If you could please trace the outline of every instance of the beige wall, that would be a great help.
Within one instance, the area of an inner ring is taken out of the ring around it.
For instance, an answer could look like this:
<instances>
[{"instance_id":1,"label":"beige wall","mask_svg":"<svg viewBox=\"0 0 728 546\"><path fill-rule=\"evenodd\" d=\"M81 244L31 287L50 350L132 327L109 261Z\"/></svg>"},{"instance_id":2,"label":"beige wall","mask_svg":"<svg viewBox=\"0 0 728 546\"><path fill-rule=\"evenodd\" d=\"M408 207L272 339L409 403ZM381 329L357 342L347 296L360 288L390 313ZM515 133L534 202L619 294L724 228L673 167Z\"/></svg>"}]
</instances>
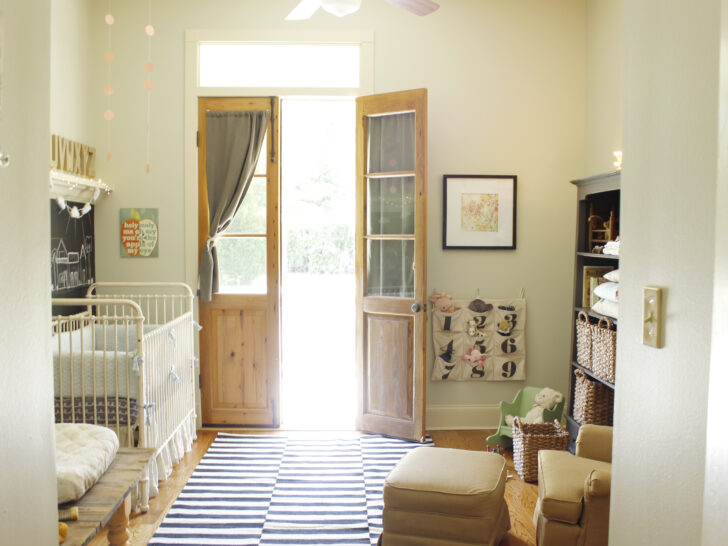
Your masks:
<instances>
[{"instance_id":1,"label":"beige wall","mask_svg":"<svg viewBox=\"0 0 728 546\"><path fill-rule=\"evenodd\" d=\"M718 178L715 205L715 251L712 344L706 444L705 484L703 516L703 545L708 546L720 546L728 542L728 531L725 525L725 515L728 510L728 440L725 433L725 425L728 420L728 406L725 402L725 387L728 383L728 335L728 239L728 217L725 213L728 208L728 51L725 45L721 49L720 69L719 138ZM728 37L728 0L721 0L721 35L725 44Z\"/></svg>"},{"instance_id":2,"label":"beige wall","mask_svg":"<svg viewBox=\"0 0 728 546\"><path fill-rule=\"evenodd\" d=\"M618 546L652 544L679 545L701 543L704 480L726 484L725 474L706 475L706 428L708 385L711 356L711 327L716 239L715 233L717 176L720 21L721 0L679 0L667 3L657 0L624 1L624 39L623 136L626 161L622 176L621 230L623 237L621 266L620 317L617 360L619 364L616 397L610 543ZM641 288L646 285L662 286L666 291L665 348L655 349L641 345Z\"/></svg>"},{"instance_id":3,"label":"beige wall","mask_svg":"<svg viewBox=\"0 0 728 546\"><path fill-rule=\"evenodd\" d=\"M4 478L0 498L0 519L3 523L1 543L24 545L55 544L57 540L52 378L48 332L50 320L50 292L48 167L49 163L50 0L0 0L0 10L4 15L5 26L0 123L0 149L11 156L11 167L1 170L0 229L2 244L0 256L1 286L0 340L3 376L0 388L0 467Z\"/></svg>"},{"instance_id":4,"label":"beige wall","mask_svg":"<svg viewBox=\"0 0 728 546\"><path fill-rule=\"evenodd\" d=\"M51 76L52 86L50 110L51 114L50 123L51 133L79 142L90 145L100 146L91 133L91 118L95 114L90 104L91 96L95 94L90 82L91 75L90 64L95 50L91 48L89 30L92 26L90 6L93 0L52 0L51 7L52 30L51 65Z\"/></svg>"},{"instance_id":5,"label":"beige wall","mask_svg":"<svg viewBox=\"0 0 728 546\"><path fill-rule=\"evenodd\" d=\"M153 46L155 88L152 97L152 173L145 176L145 94L142 86L147 46L142 30L146 23L147 3L137 0L114 4L115 23L112 38L117 59L113 66L115 119L112 123L113 162L99 166L102 176L115 185L114 195L97 207L98 271L101 279L183 279L185 258L183 235L184 222L196 222L196 218L184 218L183 77L185 28L373 30L375 37L375 92L424 87L429 89L429 288L449 291L457 298L472 298L477 288L487 297L511 297L525 287L528 303L528 384L567 389L575 194L569 180L583 175L584 95L584 4L582 0L559 0L552 2L475 0L444 3L438 13L419 19L382 1L364 2L361 12L340 20L321 12L308 22L284 22L284 17L297 1L273 2L258 0L156 0L152 15L156 30ZM441 251L442 174L518 174L518 249L514 251ZM117 240L119 207L159 207L160 243L159 259L121 260ZM512 397L521 384L428 384L429 406L489 406ZM92 80L95 141L105 143L106 129L101 116L106 69L98 52L106 48L105 3L95 3L93 9Z\"/></svg>"},{"instance_id":6,"label":"beige wall","mask_svg":"<svg viewBox=\"0 0 728 546\"><path fill-rule=\"evenodd\" d=\"M622 0L586 0L586 65L585 164L584 175L588 176L615 170L613 152L622 149L622 106L621 102L622 28Z\"/></svg>"}]
</instances>

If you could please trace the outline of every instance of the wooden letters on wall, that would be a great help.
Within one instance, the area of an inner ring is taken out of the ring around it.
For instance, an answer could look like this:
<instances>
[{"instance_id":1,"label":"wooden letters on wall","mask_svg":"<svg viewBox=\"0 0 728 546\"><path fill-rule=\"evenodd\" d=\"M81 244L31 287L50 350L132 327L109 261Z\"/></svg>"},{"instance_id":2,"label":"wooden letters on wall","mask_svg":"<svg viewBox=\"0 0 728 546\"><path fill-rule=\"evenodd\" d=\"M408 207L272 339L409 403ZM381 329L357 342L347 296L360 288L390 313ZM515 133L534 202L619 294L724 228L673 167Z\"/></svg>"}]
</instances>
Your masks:
<instances>
[{"instance_id":1,"label":"wooden letters on wall","mask_svg":"<svg viewBox=\"0 0 728 546\"><path fill-rule=\"evenodd\" d=\"M95 164L96 148L72 141L68 139L55 135L51 135L51 157L50 168L82 176L95 177Z\"/></svg>"}]
</instances>

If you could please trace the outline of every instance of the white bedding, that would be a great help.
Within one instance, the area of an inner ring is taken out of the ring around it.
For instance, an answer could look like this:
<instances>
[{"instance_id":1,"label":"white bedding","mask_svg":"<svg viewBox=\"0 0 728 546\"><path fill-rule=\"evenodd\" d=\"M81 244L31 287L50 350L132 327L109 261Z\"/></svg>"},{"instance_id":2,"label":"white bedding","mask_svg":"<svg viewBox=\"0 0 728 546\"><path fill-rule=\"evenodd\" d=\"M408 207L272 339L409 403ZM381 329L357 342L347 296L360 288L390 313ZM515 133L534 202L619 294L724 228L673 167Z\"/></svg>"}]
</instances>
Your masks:
<instances>
[{"instance_id":1,"label":"white bedding","mask_svg":"<svg viewBox=\"0 0 728 546\"><path fill-rule=\"evenodd\" d=\"M55 427L56 445L56 459L58 498L59 504L79 499L102 476L113 460L119 448L119 442L115 433L106 427L88 424L57 423Z\"/></svg>"}]
</instances>

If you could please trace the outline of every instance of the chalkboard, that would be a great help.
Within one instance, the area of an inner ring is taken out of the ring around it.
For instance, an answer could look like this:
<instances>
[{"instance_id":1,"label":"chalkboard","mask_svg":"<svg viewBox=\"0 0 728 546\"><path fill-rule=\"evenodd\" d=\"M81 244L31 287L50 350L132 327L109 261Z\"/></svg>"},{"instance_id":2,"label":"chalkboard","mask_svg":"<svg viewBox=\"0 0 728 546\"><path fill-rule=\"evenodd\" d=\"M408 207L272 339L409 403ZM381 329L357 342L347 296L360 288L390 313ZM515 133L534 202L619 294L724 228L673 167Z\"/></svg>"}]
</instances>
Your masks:
<instances>
[{"instance_id":1,"label":"chalkboard","mask_svg":"<svg viewBox=\"0 0 728 546\"><path fill-rule=\"evenodd\" d=\"M72 218L69 213L68 208L60 209L55 200L50 200L51 230L50 255L51 269L51 286L52 298L64 297L69 298L84 297L88 286L95 281L94 215L94 209L79 218ZM68 314L72 308L63 307L53 309L53 314ZM68 201L67 207L75 206L80 210L85 203L75 203Z\"/></svg>"}]
</instances>

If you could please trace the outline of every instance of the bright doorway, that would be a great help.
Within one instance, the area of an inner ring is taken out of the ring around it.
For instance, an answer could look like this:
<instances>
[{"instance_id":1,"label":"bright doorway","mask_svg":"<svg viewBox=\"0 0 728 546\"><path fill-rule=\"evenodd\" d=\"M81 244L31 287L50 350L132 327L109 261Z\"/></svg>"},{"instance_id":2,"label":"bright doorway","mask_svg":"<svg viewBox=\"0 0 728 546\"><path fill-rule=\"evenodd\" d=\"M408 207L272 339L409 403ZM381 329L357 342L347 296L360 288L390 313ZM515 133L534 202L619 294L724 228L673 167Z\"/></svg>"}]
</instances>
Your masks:
<instances>
[{"instance_id":1,"label":"bright doorway","mask_svg":"<svg viewBox=\"0 0 728 546\"><path fill-rule=\"evenodd\" d=\"M281 426L288 429L353 429L355 422L355 272L354 265L356 132L355 127L355 101L350 98L290 98L281 100L281 232L282 236L281 291Z\"/></svg>"}]
</instances>

